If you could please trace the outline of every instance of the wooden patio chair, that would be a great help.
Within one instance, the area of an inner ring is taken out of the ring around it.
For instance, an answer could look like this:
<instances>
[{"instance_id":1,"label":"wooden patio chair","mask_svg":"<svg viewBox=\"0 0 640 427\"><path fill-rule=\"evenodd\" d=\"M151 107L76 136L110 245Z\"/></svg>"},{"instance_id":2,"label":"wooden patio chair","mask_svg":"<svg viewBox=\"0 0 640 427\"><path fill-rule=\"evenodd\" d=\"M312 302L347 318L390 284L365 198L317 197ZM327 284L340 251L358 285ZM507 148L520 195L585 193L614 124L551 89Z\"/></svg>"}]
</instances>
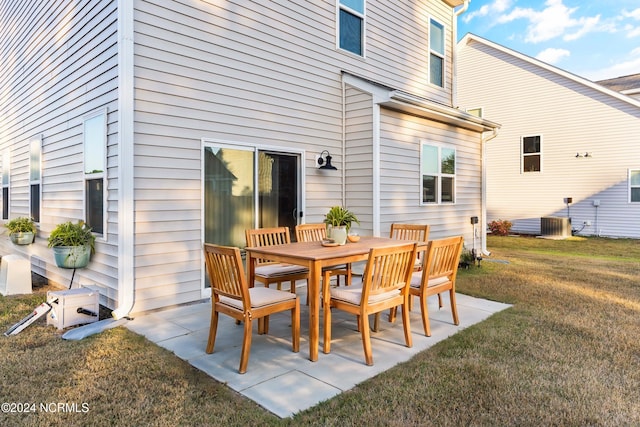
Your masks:
<instances>
[{"instance_id":1,"label":"wooden patio chair","mask_svg":"<svg viewBox=\"0 0 640 427\"><path fill-rule=\"evenodd\" d=\"M239 248L221 246L210 244L204 244L204 250L206 267L211 284L212 300L212 310L209 335L206 350L209 354L213 352L216 337L219 312L228 315L239 321L244 321L244 333L239 370L241 374L246 373L251 345L253 320L258 319L258 334L268 334L269 315L286 310L291 310L292 338L292 345L294 353L299 351L300 334L300 307L298 297L293 293L262 287L248 287Z\"/></svg>"},{"instance_id":2,"label":"wooden patio chair","mask_svg":"<svg viewBox=\"0 0 640 427\"><path fill-rule=\"evenodd\" d=\"M323 288L324 323L324 353L329 353L331 344L331 308L339 309L357 315L358 328L361 332L366 364L373 365L373 359L370 338L369 316L394 307L402 306L402 315L406 347L412 347L412 340L410 331L409 314L407 307L409 295L408 293L411 276L416 255L416 243L407 243L395 246L371 249L362 279L354 281L350 287L331 288L325 284Z\"/></svg>"},{"instance_id":3,"label":"wooden patio chair","mask_svg":"<svg viewBox=\"0 0 640 427\"><path fill-rule=\"evenodd\" d=\"M422 242L427 242L429 237L430 226L428 225L393 223L392 222L390 230L390 238L398 240L406 240ZM416 264L414 270L419 271L422 267L422 253L419 251L416 258Z\"/></svg>"},{"instance_id":4,"label":"wooden patio chair","mask_svg":"<svg viewBox=\"0 0 640 427\"><path fill-rule=\"evenodd\" d=\"M427 297L449 291L453 323L459 326L459 321L455 296L455 285L459 261L463 245L463 236L458 236L430 241L426 252L424 267L422 271L413 273L409 290L409 295L419 297L424 331L426 336L431 336L427 305ZM394 321L395 313L392 313L390 321ZM439 306L442 307L442 303L439 298Z\"/></svg>"},{"instance_id":5,"label":"wooden patio chair","mask_svg":"<svg viewBox=\"0 0 640 427\"><path fill-rule=\"evenodd\" d=\"M290 282L290 291L295 294L295 281L304 279L308 282L309 272L307 268L290 264L262 260L256 258L255 269L255 279L267 287L274 283L277 284L277 289L280 290L283 282ZM258 247L285 244L290 243L289 227L272 227L268 228L249 229L245 230L246 242L246 247Z\"/></svg>"},{"instance_id":6,"label":"wooden patio chair","mask_svg":"<svg viewBox=\"0 0 640 427\"><path fill-rule=\"evenodd\" d=\"M320 241L327 239L326 231L327 229L326 224L322 223L312 223L310 224L303 224L295 226L296 239L301 242ZM351 283L352 275L351 263L334 266L331 266L323 269L323 280L328 281L331 276L336 276L336 282L339 287L340 284L340 275L345 276L345 283L348 287Z\"/></svg>"}]
</instances>

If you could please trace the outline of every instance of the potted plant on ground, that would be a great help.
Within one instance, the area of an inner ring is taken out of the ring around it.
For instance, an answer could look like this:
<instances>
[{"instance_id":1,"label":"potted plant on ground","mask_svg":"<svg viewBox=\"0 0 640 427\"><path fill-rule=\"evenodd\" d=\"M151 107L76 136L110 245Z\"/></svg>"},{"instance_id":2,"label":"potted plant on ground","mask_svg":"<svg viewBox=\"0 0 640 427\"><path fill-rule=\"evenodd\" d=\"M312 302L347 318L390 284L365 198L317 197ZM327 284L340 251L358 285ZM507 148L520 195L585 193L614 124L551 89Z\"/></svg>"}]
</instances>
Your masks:
<instances>
[{"instance_id":1,"label":"potted plant on ground","mask_svg":"<svg viewBox=\"0 0 640 427\"><path fill-rule=\"evenodd\" d=\"M57 266L63 268L84 268L89 262L91 254L95 252L95 236L91 233L91 228L86 225L84 221L79 221L76 223L69 221L57 225L51 233L48 239L48 247L53 249L55 261Z\"/></svg>"},{"instance_id":2,"label":"potted plant on ground","mask_svg":"<svg viewBox=\"0 0 640 427\"><path fill-rule=\"evenodd\" d=\"M17 217L6 223L5 226L9 231L10 239L14 244L21 245L27 245L33 243L35 235L37 231L36 225L32 219L27 217Z\"/></svg>"},{"instance_id":3,"label":"potted plant on ground","mask_svg":"<svg viewBox=\"0 0 640 427\"><path fill-rule=\"evenodd\" d=\"M355 214L343 207L339 206L332 206L325 216L324 222L330 226L330 237L335 240L335 242L343 246L346 242L348 232L353 222L361 224Z\"/></svg>"}]
</instances>

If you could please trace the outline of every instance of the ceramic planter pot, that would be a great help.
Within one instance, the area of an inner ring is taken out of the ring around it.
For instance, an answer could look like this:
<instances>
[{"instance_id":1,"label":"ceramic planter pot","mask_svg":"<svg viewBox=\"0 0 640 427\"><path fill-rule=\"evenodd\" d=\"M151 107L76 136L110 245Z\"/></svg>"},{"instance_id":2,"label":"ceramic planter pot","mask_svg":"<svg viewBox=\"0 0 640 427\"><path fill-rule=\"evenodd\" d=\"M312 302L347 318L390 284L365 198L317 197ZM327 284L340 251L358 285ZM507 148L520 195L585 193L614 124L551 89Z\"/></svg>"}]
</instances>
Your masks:
<instances>
[{"instance_id":1,"label":"ceramic planter pot","mask_svg":"<svg viewBox=\"0 0 640 427\"><path fill-rule=\"evenodd\" d=\"M19 245L27 245L32 243L34 239L34 233L32 232L16 232L10 234L10 239L14 244Z\"/></svg>"},{"instance_id":2,"label":"ceramic planter pot","mask_svg":"<svg viewBox=\"0 0 640 427\"><path fill-rule=\"evenodd\" d=\"M330 237L337 243L340 245L344 245L346 243L347 237L347 230L346 226L332 226L331 229Z\"/></svg>"},{"instance_id":3,"label":"ceramic planter pot","mask_svg":"<svg viewBox=\"0 0 640 427\"><path fill-rule=\"evenodd\" d=\"M91 250L89 244L84 246L56 246L52 248L54 253L54 258L57 266L61 268L67 268L71 269L78 268L83 268L87 266L90 260Z\"/></svg>"}]
</instances>

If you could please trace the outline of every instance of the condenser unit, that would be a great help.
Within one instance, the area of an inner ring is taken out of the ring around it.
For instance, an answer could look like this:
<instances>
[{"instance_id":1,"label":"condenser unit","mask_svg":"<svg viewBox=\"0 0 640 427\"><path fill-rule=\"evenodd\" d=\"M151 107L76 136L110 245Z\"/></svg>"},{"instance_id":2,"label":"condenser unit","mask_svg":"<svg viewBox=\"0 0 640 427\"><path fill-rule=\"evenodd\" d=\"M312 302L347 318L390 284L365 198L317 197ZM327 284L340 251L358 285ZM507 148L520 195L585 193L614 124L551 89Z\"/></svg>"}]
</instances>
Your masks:
<instances>
[{"instance_id":1,"label":"condenser unit","mask_svg":"<svg viewBox=\"0 0 640 427\"><path fill-rule=\"evenodd\" d=\"M564 217L541 217L541 235L546 236L563 237L567 237L571 236L571 223L570 218Z\"/></svg>"}]
</instances>

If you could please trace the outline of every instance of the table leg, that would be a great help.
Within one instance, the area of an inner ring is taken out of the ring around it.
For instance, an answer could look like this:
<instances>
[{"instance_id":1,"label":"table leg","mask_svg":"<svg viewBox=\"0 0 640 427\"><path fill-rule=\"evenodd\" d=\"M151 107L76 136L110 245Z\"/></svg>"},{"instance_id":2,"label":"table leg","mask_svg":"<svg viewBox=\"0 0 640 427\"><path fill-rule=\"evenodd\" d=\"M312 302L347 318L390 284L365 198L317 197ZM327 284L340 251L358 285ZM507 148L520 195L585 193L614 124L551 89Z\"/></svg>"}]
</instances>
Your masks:
<instances>
[{"instance_id":1,"label":"table leg","mask_svg":"<svg viewBox=\"0 0 640 427\"><path fill-rule=\"evenodd\" d=\"M319 262L313 262L309 267L309 299L309 335L310 357L310 361L317 361L318 357L319 339L319 316L320 306L319 302L320 294L321 267Z\"/></svg>"}]
</instances>

